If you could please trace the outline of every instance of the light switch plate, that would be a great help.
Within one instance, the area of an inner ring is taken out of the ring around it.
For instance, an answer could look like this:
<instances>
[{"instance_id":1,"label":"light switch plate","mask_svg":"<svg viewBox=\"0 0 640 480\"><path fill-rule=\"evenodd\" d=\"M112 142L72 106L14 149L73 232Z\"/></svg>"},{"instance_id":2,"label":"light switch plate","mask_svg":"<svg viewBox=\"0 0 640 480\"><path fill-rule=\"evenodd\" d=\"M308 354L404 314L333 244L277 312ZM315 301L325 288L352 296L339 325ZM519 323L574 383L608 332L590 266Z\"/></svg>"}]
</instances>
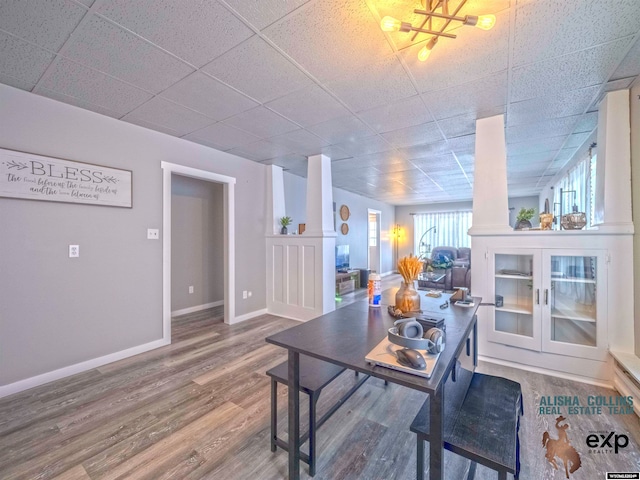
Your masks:
<instances>
[{"instance_id":1,"label":"light switch plate","mask_svg":"<svg viewBox=\"0 0 640 480\"><path fill-rule=\"evenodd\" d=\"M79 245L69 245L69 258L75 258L79 257Z\"/></svg>"},{"instance_id":2,"label":"light switch plate","mask_svg":"<svg viewBox=\"0 0 640 480\"><path fill-rule=\"evenodd\" d=\"M159 229L148 229L147 232L147 239L159 239Z\"/></svg>"}]
</instances>

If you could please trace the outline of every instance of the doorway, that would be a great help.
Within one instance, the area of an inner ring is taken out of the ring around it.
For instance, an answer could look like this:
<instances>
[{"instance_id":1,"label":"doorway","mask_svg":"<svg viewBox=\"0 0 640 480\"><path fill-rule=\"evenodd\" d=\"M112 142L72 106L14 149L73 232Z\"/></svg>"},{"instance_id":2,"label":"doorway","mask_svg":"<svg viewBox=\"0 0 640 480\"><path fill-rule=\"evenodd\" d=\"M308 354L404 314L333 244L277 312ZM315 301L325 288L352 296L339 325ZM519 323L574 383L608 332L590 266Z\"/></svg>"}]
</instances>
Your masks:
<instances>
[{"instance_id":1,"label":"doorway","mask_svg":"<svg viewBox=\"0 0 640 480\"><path fill-rule=\"evenodd\" d=\"M235 178L193 168L161 161L161 167L163 171L163 308L163 339L170 344L171 338L172 284L171 266L172 260L172 174L223 184L223 249L224 265L223 269L224 287L224 323L233 324L235 320L235 299L233 293L235 286L235 193Z\"/></svg>"},{"instance_id":2,"label":"doorway","mask_svg":"<svg viewBox=\"0 0 640 480\"><path fill-rule=\"evenodd\" d=\"M224 306L224 264L223 247L224 243L223 232L224 215L223 208L223 184L216 182L172 174L172 250L171 281L172 287L171 304L172 318L217 307ZM223 308L216 308L217 316L222 316Z\"/></svg>"},{"instance_id":3,"label":"doorway","mask_svg":"<svg viewBox=\"0 0 640 480\"><path fill-rule=\"evenodd\" d=\"M381 231L380 227L381 223L381 211L378 210L368 209L368 269L372 272L381 273L381 256L380 239Z\"/></svg>"}]
</instances>

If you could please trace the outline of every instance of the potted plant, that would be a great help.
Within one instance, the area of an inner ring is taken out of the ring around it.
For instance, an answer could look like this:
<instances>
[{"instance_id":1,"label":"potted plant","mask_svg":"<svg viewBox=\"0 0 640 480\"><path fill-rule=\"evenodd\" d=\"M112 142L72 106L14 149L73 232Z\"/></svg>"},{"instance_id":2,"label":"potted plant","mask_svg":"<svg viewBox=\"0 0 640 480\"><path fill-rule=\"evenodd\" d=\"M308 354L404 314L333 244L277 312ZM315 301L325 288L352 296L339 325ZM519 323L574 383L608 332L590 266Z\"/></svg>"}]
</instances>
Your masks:
<instances>
[{"instance_id":1,"label":"potted plant","mask_svg":"<svg viewBox=\"0 0 640 480\"><path fill-rule=\"evenodd\" d=\"M525 228L531 228L532 226L530 219L534 216L535 212L535 208L526 208L522 207L519 212L516 219L517 221L515 228L517 230L521 230Z\"/></svg>"},{"instance_id":2,"label":"potted plant","mask_svg":"<svg viewBox=\"0 0 640 480\"><path fill-rule=\"evenodd\" d=\"M279 222L282 228L281 229L281 234L285 235L289 233L288 232L287 226L291 224L292 222L292 218L288 216L283 216L285 217L281 217Z\"/></svg>"}]
</instances>

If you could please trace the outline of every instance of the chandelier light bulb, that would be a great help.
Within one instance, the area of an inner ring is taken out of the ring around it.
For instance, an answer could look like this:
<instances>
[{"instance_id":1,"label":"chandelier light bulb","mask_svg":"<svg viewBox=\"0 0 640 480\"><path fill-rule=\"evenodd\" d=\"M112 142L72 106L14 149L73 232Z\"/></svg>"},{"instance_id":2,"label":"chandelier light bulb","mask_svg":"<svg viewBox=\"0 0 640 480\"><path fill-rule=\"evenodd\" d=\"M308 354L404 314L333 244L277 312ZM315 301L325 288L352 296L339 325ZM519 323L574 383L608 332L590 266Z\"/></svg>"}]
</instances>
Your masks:
<instances>
[{"instance_id":1,"label":"chandelier light bulb","mask_svg":"<svg viewBox=\"0 0 640 480\"><path fill-rule=\"evenodd\" d=\"M419 51L418 55L418 59L423 62L427 60L428 59L430 55L432 50L425 46Z\"/></svg>"},{"instance_id":2,"label":"chandelier light bulb","mask_svg":"<svg viewBox=\"0 0 640 480\"><path fill-rule=\"evenodd\" d=\"M479 16L477 22L475 26L478 28L485 30L489 30L493 28L496 22L496 18L495 15L490 14L488 15L483 15Z\"/></svg>"},{"instance_id":3,"label":"chandelier light bulb","mask_svg":"<svg viewBox=\"0 0 640 480\"><path fill-rule=\"evenodd\" d=\"M401 25L401 21L390 16L385 16L381 21L381 29L386 32L396 31L400 30Z\"/></svg>"}]
</instances>

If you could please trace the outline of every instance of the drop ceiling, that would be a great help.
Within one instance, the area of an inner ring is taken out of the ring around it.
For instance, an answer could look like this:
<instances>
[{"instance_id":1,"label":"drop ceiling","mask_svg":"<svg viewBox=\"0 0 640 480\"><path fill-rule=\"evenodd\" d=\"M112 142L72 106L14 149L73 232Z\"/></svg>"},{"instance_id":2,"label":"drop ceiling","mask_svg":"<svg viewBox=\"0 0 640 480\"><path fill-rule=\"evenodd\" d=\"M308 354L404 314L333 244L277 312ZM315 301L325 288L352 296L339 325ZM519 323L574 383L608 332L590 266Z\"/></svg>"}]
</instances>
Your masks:
<instances>
[{"instance_id":1,"label":"drop ceiling","mask_svg":"<svg viewBox=\"0 0 640 480\"><path fill-rule=\"evenodd\" d=\"M494 13L498 21L493 31L450 25L458 39L441 38L427 62L418 62L416 53L430 37L421 34L412 45L409 33L383 33L378 23L385 14L412 22L420 1L386 0L63 0L0 0L0 82L14 87L265 164L278 164L295 175L306 176L306 156L321 153L331 157L334 186L394 205L470 200L472 196L475 119L505 113L510 196L536 195L569 161L583 154L595 137L597 103L606 91L629 88L640 74L640 2L636 0L468 0L460 14Z\"/></svg>"}]
</instances>

